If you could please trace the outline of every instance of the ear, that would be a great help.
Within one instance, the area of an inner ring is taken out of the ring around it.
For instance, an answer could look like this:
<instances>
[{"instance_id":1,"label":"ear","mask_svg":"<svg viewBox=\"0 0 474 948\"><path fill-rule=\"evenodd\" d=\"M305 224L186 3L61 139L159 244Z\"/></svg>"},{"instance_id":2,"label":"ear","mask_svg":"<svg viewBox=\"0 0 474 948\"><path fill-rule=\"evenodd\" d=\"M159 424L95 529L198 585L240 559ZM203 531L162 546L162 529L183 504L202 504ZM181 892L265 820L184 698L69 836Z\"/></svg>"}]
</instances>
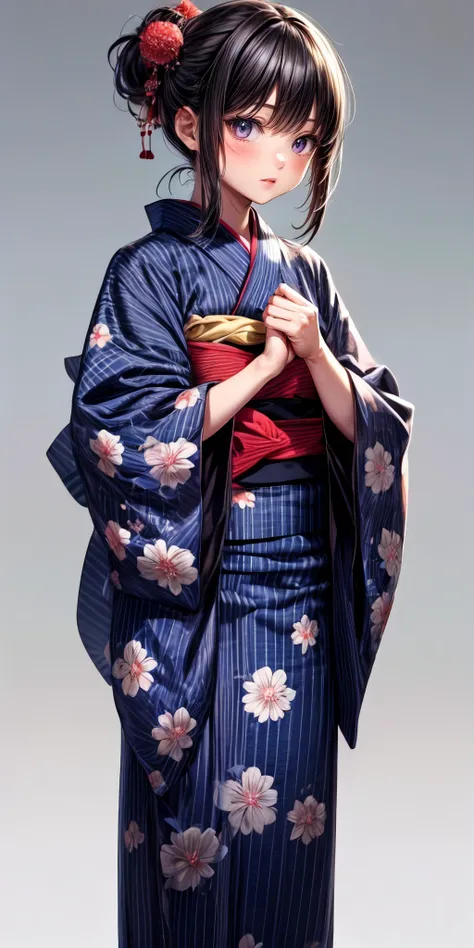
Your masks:
<instances>
[{"instance_id":1,"label":"ear","mask_svg":"<svg viewBox=\"0 0 474 948\"><path fill-rule=\"evenodd\" d=\"M197 152L199 151L198 128L198 117L189 106L182 106L177 111L175 115L175 131L177 135L189 149Z\"/></svg>"}]
</instances>

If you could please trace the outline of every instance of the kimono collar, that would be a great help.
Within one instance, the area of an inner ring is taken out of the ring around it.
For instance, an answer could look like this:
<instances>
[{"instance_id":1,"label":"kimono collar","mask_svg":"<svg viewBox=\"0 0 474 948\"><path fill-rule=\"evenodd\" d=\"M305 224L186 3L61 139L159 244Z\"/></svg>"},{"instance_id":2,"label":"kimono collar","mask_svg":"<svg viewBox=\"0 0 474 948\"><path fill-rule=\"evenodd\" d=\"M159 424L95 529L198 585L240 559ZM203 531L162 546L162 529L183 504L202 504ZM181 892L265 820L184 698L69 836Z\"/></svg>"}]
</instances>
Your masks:
<instances>
[{"instance_id":1,"label":"kimono collar","mask_svg":"<svg viewBox=\"0 0 474 948\"><path fill-rule=\"evenodd\" d=\"M279 283L287 277L287 256L285 248L263 219L254 208L258 242L256 255L252 266L249 270L250 257L248 251L233 233L223 224L219 224L214 236L204 235L193 237L189 236L196 227L200 219L200 209L189 202L171 198L165 198L144 206L153 231L165 230L180 236L192 245L197 246L221 268L228 278L235 278L237 286L242 292L237 313L243 316L260 317L268 302L268 298L276 289Z\"/></svg>"}]
</instances>

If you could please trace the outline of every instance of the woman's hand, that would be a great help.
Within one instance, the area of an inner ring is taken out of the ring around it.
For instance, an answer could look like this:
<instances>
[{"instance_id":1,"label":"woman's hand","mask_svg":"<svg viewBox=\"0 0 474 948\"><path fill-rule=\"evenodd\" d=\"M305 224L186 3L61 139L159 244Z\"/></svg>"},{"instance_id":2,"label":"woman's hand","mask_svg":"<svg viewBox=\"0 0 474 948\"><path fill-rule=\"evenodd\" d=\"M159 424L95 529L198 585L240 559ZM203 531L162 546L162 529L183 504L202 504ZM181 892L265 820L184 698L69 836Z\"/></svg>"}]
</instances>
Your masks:
<instances>
[{"instance_id":1,"label":"woman's hand","mask_svg":"<svg viewBox=\"0 0 474 948\"><path fill-rule=\"evenodd\" d=\"M284 334L267 325L266 329L265 346L265 350L256 358L265 368L271 378L278 376L288 363L295 357L295 353L290 342Z\"/></svg>"},{"instance_id":2,"label":"woman's hand","mask_svg":"<svg viewBox=\"0 0 474 948\"><path fill-rule=\"evenodd\" d=\"M268 330L276 330L286 337L296 355L310 362L319 360L323 347L323 342L320 332L317 307L306 299L299 293L283 282L270 298L263 313L262 318Z\"/></svg>"}]
</instances>

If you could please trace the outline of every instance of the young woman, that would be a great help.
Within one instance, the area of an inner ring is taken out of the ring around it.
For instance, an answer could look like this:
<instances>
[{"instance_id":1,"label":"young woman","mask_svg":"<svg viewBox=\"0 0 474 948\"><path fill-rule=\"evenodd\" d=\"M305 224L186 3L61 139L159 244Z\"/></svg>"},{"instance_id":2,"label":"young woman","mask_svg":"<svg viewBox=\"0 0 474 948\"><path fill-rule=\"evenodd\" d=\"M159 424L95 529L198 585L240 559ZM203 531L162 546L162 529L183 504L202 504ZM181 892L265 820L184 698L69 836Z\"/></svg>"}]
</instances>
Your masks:
<instances>
[{"instance_id":1,"label":"young woman","mask_svg":"<svg viewBox=\"0 0 474 948\"><path fill-rule=\"evenodd\" d=\"M331 948L333 924L338 726L350 747L355 747L360 708L400 574L407 508L407 452L414 406L400 397L395 376L371 357L337 291L326 263L312 248L275 235L255 208L296 187L309 174L308 234L318 232L341 153L351 87L341 61L324 32L294 9L262 0L234 0L201 12L185 0L179 7L151 10L135 33L119 37L115 77L117 91L138 110L144 157L151 157L151 129L160 125L168 142L184 155L195 176L191 200L166 198L146 206L152 232L114 252L101 286L80 357L65 360L74 385L71 420L47 454L74 497L89 508L94 527L80 586L78 621L85 648L112 689L122 729L119 829L119 946L127 948Z\"/></svg>"}]
</instances>

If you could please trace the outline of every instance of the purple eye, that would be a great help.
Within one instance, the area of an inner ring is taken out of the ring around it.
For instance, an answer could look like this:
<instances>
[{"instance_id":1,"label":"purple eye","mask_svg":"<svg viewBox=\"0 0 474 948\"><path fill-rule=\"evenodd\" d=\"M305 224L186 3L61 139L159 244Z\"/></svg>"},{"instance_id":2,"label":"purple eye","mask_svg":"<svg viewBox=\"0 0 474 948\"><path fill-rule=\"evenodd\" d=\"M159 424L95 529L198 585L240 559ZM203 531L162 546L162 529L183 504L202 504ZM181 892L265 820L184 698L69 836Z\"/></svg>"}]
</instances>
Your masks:
<instances>
[{"instance_id":1,"label":"purple eye","mask_svg":"<svg viewBox=\"0 0 474 948\"><path fill-rule=\"evenodd\" d=\"M308 144L311 147L308 149L306 149L306 153L310 153L315 147L316 143L314 139L309 136L303 136L295 140L294 146L299 144L303 143L303 147L295 153L300 155L305 153L305 149Z\"/></svg>"},{"instance_id":2,"label":"purple eye","mask_svg":"<svg viewBox=\"0 0 474 948\"><path fill-rule=\"evenodd\" d=\"M237 118L237 119L230 120L226 123L230 129L235 138L241 141L255 140L255 134L251 140L250 136L254 130L258 133L258 125L254 120L248 119L241 119Z\"/></svg>"}]
</instances>

